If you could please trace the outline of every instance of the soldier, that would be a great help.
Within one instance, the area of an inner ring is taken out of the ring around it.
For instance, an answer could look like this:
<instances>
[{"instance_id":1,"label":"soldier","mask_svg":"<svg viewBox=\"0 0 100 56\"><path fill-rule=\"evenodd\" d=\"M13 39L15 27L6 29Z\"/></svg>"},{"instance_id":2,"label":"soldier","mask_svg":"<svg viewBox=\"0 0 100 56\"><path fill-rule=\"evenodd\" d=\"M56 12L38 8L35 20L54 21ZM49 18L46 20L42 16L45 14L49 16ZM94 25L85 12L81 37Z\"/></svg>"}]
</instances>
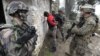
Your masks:
<instances>
[{"instance_id":1,"label":"soldier","mask_svg":"<svg viewBox=\"0 0 100 56\"><path fill-rule=\"evenodd\" d=\"M56 20L57 22L58 20L58 28L60 28L60 30L63 25L65 20L64 15L64 14L63 10L58 10L58 13L55 18Z\"/></svg>"},{"instance_id":2,"label":"soldier","mask_svg":"<svg viewBox=\"0 0 100 56\"><path fill-rule=\"evenodd\" d=\"M73 27L71 31L71 32L75 34L75 35L71 42L70 47L70 55L73 56L92 56L92 53L88 46L88 44L92 42L91 40L92 34L96 31L98 27L97 28L98 24L98 19L96 18L97 17L92 14L94 9L92 5L88 4L86 4L80 7L80 8L82 16L80 18L80 22Z\"/></svg>"},{"instance_id":3,"label":"soldier","mask_svg":"<svg viewBox=\"0 0 100 56\"><path fill-rule=\"evenodd\" d=\"M64 40L64 36L63 33L64 35L63 31L63 27L65 20L64 14L63 10L58 10L58 14L56 14L55 19L58 23L57 27L59 30L61 34L62 40Z\"/></svg>"},{"instance_id":4,"label":"soldier","mask_svg":"<svg viewBox=\"0 0 100 56\"><path fill-rule=\"evenodd\" d=\"M8 14L13 18L14 19L12 19L14 23L14 27L13 28L14 32L17 32L17 34L13 33L15 34L11 36L10 35L8 45L6 47L6 53L7 55L5 56L31 56L33 50L34 50L37 38L38 37L33 37L36 36L36 31L34 26L30 26L26 21L27 20L25 20L27 15L28 9L28 8L23 2L19 1L13 1L8 5L7 10ZM26 45L28 44L31 39L32 41L30 42L33 42L29 44L31 45ZM31 50L28 49L31 48Z\"/></svg>"}]
</instances>

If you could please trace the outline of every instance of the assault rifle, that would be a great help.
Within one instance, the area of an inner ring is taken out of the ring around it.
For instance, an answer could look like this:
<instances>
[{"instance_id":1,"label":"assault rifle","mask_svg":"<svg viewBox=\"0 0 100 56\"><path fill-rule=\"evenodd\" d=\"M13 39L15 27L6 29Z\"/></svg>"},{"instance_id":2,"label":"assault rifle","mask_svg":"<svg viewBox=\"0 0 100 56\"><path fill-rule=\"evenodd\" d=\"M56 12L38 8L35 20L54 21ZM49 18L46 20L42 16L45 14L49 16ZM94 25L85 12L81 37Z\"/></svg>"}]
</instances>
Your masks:
<instances>
[{"instance_id":1,"label":"assault rifle","mask_svg":"<svg viewBox=\"0 0 100 56\"><path fill-rule=\"evenodd\" d=\"M85 21L84 17L80 17L80 20L78 24L77 25L78 28L80 28L84 25ZM73 23L71 28L67 31L67 35L66 38L67 39L72 35L71 31L76 24L74 23Z\"/></svg>"}]
</instances>

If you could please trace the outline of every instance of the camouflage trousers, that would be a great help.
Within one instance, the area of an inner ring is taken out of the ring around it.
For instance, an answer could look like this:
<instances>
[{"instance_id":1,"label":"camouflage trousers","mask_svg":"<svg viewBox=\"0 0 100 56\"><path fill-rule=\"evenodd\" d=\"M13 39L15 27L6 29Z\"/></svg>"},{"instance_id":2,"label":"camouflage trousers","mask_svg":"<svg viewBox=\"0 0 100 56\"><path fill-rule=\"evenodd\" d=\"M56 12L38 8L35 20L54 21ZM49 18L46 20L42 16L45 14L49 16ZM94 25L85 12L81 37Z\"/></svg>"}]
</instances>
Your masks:
<instances>
[{"instance_id":1,"label":"camouflage trousers","mask_svg":"<svg viewBox=\"0 0 100 56\"><path fill-rule=\"evenodd\" d=\"M91 42L91 37L90 36L86 37L82 36L83 37L77 36L75 36L72 40L70 46L70 55L73 56L92 56L92 54L91 50L88 46Z\"/></svg>"}]
</instances>

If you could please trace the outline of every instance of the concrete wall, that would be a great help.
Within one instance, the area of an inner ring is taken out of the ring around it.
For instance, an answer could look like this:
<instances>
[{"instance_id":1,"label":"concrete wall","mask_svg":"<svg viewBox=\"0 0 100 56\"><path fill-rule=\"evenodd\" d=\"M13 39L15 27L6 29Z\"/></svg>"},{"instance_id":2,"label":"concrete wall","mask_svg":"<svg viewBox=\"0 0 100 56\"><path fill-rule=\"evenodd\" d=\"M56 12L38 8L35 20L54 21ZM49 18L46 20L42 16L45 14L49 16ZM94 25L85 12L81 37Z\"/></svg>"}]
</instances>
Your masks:
<instances>
[{"instance_id":1,"label":"concrete wall","mask_svg":"<svg viewBox=\"0 0 100 56\"><path fill-rule=\"evenodd\" d=\"M58 12L59 8L59 0L55 0L57 1L52 1L52 11Z\"/></svg>"},{"instance_id":2,"label":"concrete wall","mask_svg":"<svg viewBox=\"0 0 100 56\"><path fill-rule=\"evenodd\" d=\"M38 54L42 46L44 39L46 33L48 29L48 26L46 20L43 15L44 10L45 11L49 11L50 9L50 1L48 0L21 0L19 1L23 1L25 3L29 6L29 10L30 10L28 13L28 19L27 19L30 24L35 26L37 30L38 38L36 47L34 52L32 53L37 56L38 56ZM6 20L7 24L11 24L11 20L12 16L11 18L7 13L6 8L8 4L12 1L15 1L13 0L3 0L4 9L5 15ZM17 0L17 1L18 1L18 0Z\"/></svg>"},{"instance_id":3,"label":"concrete wall","mask_svg":"<svg viewBox=\"0 0 100 56\"><path fill-rule=\"evenodd\" d=\"M75 2L75 0L65 0L65 9L66 21L70 20L70 17L72 17L71 14L73 15L72 12Z\"/></svg>"}]
</instances>

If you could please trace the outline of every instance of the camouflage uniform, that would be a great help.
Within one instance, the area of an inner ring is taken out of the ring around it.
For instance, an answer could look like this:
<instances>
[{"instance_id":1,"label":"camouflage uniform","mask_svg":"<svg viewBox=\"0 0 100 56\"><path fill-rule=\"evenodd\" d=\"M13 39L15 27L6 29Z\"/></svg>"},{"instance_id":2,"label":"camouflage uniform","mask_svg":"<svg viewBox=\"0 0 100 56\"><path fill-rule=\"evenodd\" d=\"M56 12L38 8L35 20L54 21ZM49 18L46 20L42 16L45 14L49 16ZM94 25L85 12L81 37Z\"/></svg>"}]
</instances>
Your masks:
<instances>
[{"instance_id":1,"label":"camouflage uniform","mask_svg":"<svg viewBox=\"0 0 100 56\"><path fill-rule=\"evenodd\" d=\"M34 51L37 38L36 31L34 27L35 26L31 26L25 22L28 22L26 21L25 21L26 13L28 12L28 8L27 7L23 2L19 1L14 1L12 2L8 5L7 10L8 14L13 17L14 23L13 21L14 25L11 30L10 28L9 30L9 27L7 30L5 29L3 30L5 30L7 31L5 31L3 32L5 33L4 37L1 33L2 37L1 35L0 38L3 38L1 39L0 39L2 43L4 49L5 46L4 52L5 50L6 55L4 56L32 56L32 52ZM8 38L6 35L8 34ZM7 32L8 31L8 33Z\"/></svg>"},{"instance_id":2,"label":"camouflage uniform","mask_svg":"<svg viewBox=\"0 0 100 56\"><path fill-rule=\"evenodd\" d=\"M71 56L91 56L92 54L91 50L88 48L88 44L92 42L91 39L92 35L95 31L97 28L96 27L98 26L95 20L96 20L96 17L95 16L91 16L87 18L86 19L84 25L80 28L77 27L77 25L75 25L71 32L74 33L75 33L74 39L73 37L71 44L70 45L70 52Z\"/></svg>"}]
</instances>

